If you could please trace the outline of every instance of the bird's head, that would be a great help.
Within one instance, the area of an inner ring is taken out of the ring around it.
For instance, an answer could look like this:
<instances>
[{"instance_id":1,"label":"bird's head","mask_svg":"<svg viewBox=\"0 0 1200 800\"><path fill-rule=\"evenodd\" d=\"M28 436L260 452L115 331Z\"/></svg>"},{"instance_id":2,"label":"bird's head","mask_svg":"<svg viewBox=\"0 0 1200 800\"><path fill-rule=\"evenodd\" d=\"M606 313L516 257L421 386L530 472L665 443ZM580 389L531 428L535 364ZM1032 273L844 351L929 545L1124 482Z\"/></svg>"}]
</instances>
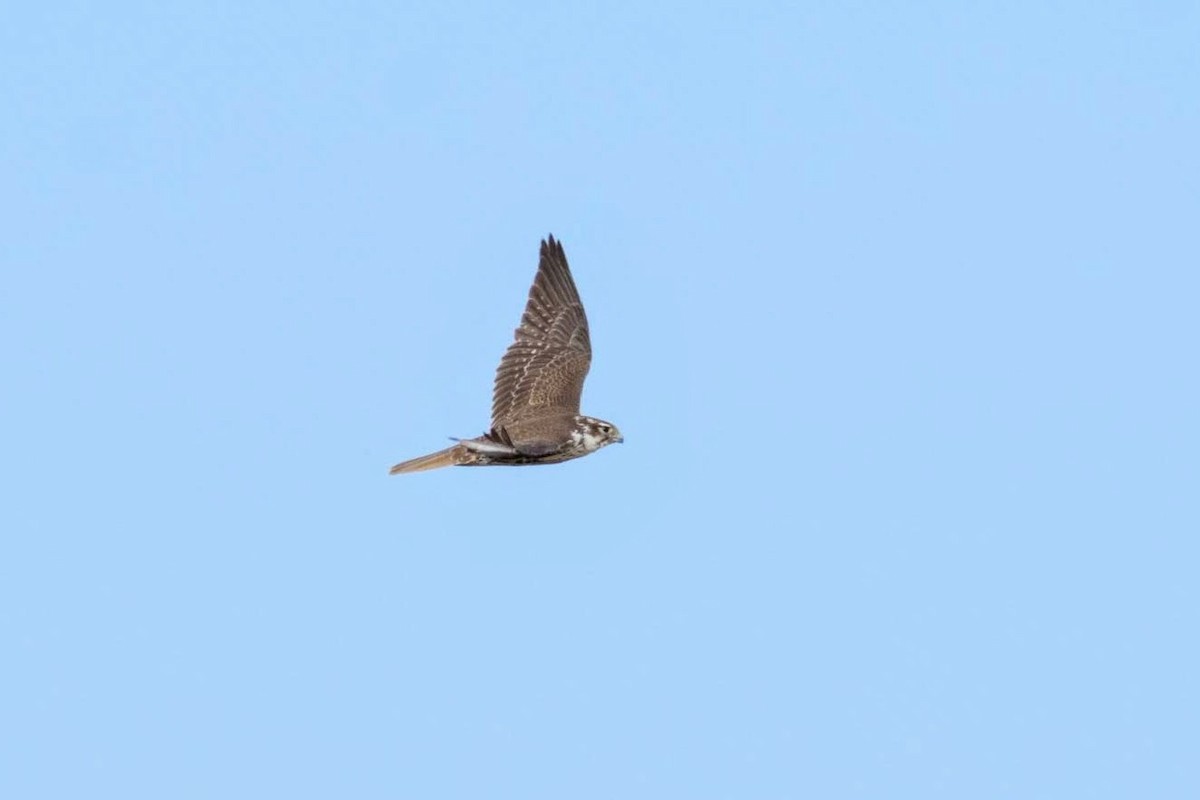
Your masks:
<instances>
[{"instance_id":1,"label":"bird's head","mask_svg":"<svg viewBox=\"0 0 1200 800\"><path fill-rule=\"evenodd\" d=\"M585 416L577 416L578 431L583 447L590 452L613 443L620 443L624 441L623 437L618 428L610 422Z\"/></svg>"}]
</instances>

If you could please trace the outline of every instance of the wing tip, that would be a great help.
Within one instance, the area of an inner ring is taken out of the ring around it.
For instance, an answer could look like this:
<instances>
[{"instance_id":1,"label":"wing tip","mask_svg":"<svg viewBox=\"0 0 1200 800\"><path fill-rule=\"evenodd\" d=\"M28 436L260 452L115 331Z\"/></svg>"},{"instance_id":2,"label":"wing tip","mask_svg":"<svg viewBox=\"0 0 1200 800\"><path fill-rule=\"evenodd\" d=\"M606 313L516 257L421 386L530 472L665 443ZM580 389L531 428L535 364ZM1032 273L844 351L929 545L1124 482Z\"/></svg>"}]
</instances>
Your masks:
<instances>
[{"instance_id":1,"label":"wing tip","mask_svg":"<svg viewBox=\"0 0 1200 800\"><path fill-rule=\"evenodd\" d=\"M540 255L543 257L557 256L566 259L561 241L556 239L552 233L548 233L546 238L542 239L540 249Z\"/></svg>"},{"instance_id":2,"label":"wing tip","mask_svg":"<svg viewBox=\"0 0 1200 800\"><path fill-rule=\"evenodd\" d=\"M531 296L540 284L551 292L552 298L560 302L579 302L578 295L561 240L556 240L552 233L546 238L541 241L538 271L531 289Z\"/></svg>"}]
</instances>

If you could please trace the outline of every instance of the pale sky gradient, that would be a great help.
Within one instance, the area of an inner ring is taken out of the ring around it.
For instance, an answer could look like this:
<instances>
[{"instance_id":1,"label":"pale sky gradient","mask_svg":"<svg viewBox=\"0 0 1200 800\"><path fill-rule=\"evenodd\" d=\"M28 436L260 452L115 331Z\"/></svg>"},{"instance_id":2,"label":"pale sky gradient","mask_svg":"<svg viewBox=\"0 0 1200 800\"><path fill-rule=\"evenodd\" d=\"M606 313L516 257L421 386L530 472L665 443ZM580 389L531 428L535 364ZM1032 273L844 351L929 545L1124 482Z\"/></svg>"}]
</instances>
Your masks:
<instances>
[{"instance_id":1,"label":"pale sky gradient","mask_svg":"<svg viewBox=\"0 0 1200 800\"><path fill-rule=\"evenodd\" d=\"M1191 2L643 4L23 3L0 14L0 351L4 453L0 482L0 798L361 798L973 800L1200 797L1200 376L1200 8ZM389 479L386 467L486 427L494 368L520 315L543 235L562 238L591 320L595 359L583 411L618 423L627 443L555 468L453 470Z\"/></svg>"}]
</instances>

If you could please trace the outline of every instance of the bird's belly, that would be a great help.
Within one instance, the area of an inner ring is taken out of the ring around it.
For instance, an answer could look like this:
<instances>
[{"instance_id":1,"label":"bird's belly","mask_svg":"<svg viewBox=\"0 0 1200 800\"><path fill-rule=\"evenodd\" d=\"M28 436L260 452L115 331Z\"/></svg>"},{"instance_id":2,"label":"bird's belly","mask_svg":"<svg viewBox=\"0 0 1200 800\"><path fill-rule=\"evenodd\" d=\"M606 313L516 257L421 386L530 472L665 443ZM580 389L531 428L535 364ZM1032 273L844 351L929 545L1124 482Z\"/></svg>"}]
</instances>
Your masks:
<instances>
[{"instance_id":1,"label":"bird's belly","mask_svg":"<svg viewBox=\"0 0 1200 800\"><path fill-rule=\"evenodd\" d=\"M570 449L539 456L528 456L520 454L507 455L478 453L478 458L468 466L523 466L559 463L586 455L586 452Z\"/></svg>"}]
</instances>

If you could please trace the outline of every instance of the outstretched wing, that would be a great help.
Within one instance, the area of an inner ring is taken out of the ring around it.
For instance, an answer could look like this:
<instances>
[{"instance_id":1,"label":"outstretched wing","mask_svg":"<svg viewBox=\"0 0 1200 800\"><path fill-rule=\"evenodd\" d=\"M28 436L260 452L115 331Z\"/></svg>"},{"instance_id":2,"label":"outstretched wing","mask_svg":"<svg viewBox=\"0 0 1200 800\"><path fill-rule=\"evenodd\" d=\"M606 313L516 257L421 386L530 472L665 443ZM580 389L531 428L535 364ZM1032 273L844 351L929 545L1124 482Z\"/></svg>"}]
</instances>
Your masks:
<instances>
[{"instance_id":1,"label":"outstretched wing","mask_svg":"<svg viewBox=\"0 0 1200 800\"><path fill-rule=\"evenodd\" d=\"M561 244L551 236L541 243L539 266L520 325L515 329L515 342L509 346L498 367L494 387L492 418L492 429L501 429L508 423L550 410L578 413L583 384L590 366L591 350L587 320Z\"/></svg>"}]
</instances>

